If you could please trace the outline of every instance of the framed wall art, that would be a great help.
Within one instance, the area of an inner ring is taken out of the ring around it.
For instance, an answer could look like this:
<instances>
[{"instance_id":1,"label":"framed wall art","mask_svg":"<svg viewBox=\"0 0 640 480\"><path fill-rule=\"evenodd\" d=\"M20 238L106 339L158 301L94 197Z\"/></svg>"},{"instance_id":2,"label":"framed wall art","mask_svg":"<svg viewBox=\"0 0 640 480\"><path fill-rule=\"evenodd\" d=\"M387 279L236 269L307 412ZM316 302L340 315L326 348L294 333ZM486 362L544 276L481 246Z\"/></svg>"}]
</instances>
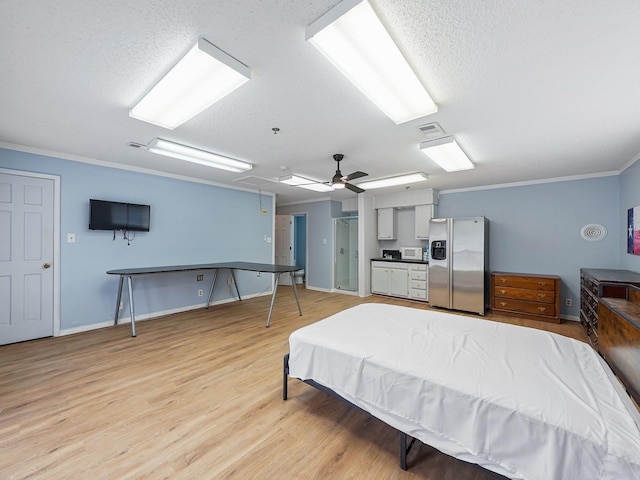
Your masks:
<instances>
[{"instance_id":1,"label":"framed wall art","mask_svg":"<svg viewBox=\"0 0 640 480\"><path fill-rule=\"evenodd\" d=\"M628 209L627 237L628 241L627 252L636 255L640 255L640 205L632 208Z\"/></svg>"}]
</instances>

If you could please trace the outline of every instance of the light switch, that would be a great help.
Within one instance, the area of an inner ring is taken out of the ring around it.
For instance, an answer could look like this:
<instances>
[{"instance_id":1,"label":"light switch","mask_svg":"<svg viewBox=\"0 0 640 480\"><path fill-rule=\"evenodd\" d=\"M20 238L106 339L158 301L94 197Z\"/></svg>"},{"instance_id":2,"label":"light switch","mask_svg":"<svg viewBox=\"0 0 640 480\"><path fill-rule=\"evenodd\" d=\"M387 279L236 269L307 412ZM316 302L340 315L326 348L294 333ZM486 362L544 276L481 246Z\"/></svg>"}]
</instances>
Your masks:
<instances>
[{"instance_id":1,"label":"light switch","mask_svg":"<svg viewBox=\"0 0 640 480\"><path fill-rule=\"evenodd\" d=\"M327 243L327 239L323 239L322 243L324 244L322 245L326 245Z\"/></svg>"},{"instance_id":2,"label":"light switch","mask_svg":"<svg viewBox=\"0 0 640 480\"><path fill-rule=\"evenodd\" d=\"M76 241L76 237L75 233L68 233L67 236L67 243L75 243Z\"/></svg>"}]
</instances>

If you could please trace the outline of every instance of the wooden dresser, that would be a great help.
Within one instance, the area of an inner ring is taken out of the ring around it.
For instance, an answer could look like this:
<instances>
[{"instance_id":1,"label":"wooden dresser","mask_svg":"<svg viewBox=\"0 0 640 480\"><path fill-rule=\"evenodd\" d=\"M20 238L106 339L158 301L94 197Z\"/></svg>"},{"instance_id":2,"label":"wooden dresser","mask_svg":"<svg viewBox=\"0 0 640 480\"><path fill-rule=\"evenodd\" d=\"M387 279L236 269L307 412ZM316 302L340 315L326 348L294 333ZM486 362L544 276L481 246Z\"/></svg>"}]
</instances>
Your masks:
<instances>
[{"instance_id":1,"label":"wooden dresser","mask_svg":"<svg viewBox=\"0 0 640 480\"><path fill-rule=\"evenodd\" d=\"M598 347L598 331L599 301L601 297L620 298L626 298L627 294L627 285L640 286L640 274L626 270L582 268L580 271L580 321L585 329L590 342L594 347Z\"/></svg>"},{"instance_id":2,"label":"wooden dresser","mask_svg":"<svg viewBox=\"0 0 640 480\"><path fill-rule=\"evenodd\" d=\"M515 273L491 272L491 307L492 313L540 320L556 323L560 323L560 276Z\"/></svg>"}]
</instances>

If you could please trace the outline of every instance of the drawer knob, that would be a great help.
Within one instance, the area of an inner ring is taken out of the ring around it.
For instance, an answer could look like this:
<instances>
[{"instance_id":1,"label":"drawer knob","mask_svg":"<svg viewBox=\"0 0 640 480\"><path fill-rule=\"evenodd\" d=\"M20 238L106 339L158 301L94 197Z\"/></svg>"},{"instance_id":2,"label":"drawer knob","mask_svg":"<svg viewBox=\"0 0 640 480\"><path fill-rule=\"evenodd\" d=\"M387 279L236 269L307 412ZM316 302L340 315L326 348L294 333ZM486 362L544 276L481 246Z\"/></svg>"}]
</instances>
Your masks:
<instances>
[{"instance_id":1,"label":"drawer knob","mask_svg":"<svg viewBox=\"0 0 640 480\"><path fill-rule=\"evenodd\" d=\"M507 302L500 302L500 306L504 307L505 306L507 305Z\"/></svg>"},{"instance_id":2,"label":"drawer knob","mask_svg":"<svg viewBox=\"0 0 640 480\"><path fill-rule=\"evenodd\" d=\"M539 308L538 306L538 310L541 312L544 312L546 309L546 307L541 306Z\"/></svg>"},{"instance_id":3,"label":"drawer knob","mask_svg":"<svg viewBox=\"0 0 640 480\"><path fill-rule=\"evenodd\" d=\"M537 294L538 298L545 298L546 296L546 294L544 293L539 293Z\"/></svg>"},{"instance_id":4,"label":"drawer knob","mask_svg":"<svg viewBox=\"0 0 640 480\"><path fill-rule=\"evenodd\" d=\"M506 290L502 289L500 291L501 294L505 294L506 292Z\"/></svg>"},{"instance_id":5,"label":"drawer knob","mask_svg":"<svg viewBox=\"0 0 640 480\"><path fill-rule=\"evenodd\" d=\"M548 283L545 281L539 281L538 284L542 286L544 286Z\"/></svg>"}]
</instances>

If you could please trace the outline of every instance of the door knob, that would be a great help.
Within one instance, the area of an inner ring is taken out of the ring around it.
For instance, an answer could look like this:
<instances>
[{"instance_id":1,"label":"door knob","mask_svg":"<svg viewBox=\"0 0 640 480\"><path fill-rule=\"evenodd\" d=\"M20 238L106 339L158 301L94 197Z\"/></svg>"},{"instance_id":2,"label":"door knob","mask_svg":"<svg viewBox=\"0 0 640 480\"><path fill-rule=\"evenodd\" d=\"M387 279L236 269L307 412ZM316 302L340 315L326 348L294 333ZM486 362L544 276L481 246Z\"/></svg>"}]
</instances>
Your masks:
<instances>
[{"instance_id":1,"label":"door knob","mask_svg":"<svg viewBox=\"0 0 640 480\"><path fill-rule=\"evenodd\" d=\"M44 269L47 269L51 267L51 264L49 263L44 263L43 266Z\"/></svg>"}]
</instances>

